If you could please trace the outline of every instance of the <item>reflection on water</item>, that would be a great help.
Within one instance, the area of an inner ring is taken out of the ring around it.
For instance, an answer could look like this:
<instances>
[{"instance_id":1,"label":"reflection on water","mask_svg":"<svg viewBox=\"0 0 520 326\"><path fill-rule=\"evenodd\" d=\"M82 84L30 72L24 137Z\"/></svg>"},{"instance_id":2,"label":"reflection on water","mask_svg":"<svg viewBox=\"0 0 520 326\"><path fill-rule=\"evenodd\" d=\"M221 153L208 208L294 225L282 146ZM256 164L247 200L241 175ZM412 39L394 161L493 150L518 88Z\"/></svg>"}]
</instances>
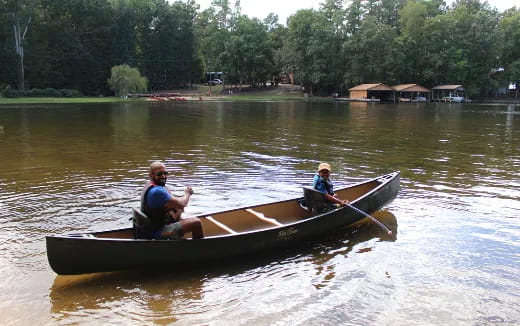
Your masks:
<instances>
[{"instance_id":1,"label":"reflection on water","mask_svg":"<svg viewBox=\"0 0 520 326\"><path fill-rule=\"evenodd\" d=\"M430 104L317 103L295 102L263 103L183 103L178 102L0 107L0 272L3 291L0 295L0 315L6 324L76 324L120 321L129 324L258 324L417 324L449 324L458 319L472 324L517 323L520 261L517 254L520 237L519 201L520 195L520 108L516 106L494 106ZM150 161L163 160L173 173L168 185L179 194L187 184L196 190L186 214L190 215L300 196L302 186L309 185L319 161L330 161L335 185L340 186L400 169L402 189L396 200L377 216L396 229L399 221L399 236L391 242L377 226L369 224L355 231L343 231L273 255L248 257L247 261L228 262L194 271L137 272L69 278L55 277L46 260L44 236L50 233L92 231L129 226L130 208L139 205L139 193Z\"/></svg>"},{"instance_id":2,"label":"reflection on water","mask_svg":"<svg viewBox=\"0 0 520 326\"><path fill-rule=\"evenodd\" d=\"M354 250L357 254L370 251L373 245L367 241L374 239L392 242L378 226L369 222L357 228L341 230L324 238L303 243L297 248L289 248L281 251L257 254L254 259L235 261L228 261L223 264L203 266L198 269L172 271L160 269L145 271L134 271L92 274L75 276L56 276L50 291L51 311L55 320L70 323L81 323L87 310L99 316L113 317L110 311L124 309L118 315L119 320L128 322L137 321L143 322L168 323L179 321L184 314L205 314L210 311L211 306L218 307L222 305L239 306L242 300L254 299L251 293L233 292L232 296L223 301L220 295L215 296L215 292L223 292L229 289L226 284L241 284L260 280L267 289L276 287L271 278L287 278L298 277L299 271L294 269L297 264L306 266L305 273L312 271L311 285L317 290L322 289L333 283L336 275L337 260L348 260L350 252ZM373 214L397 234L397 222L395 216L385 210ZM273 298L285 295L272 293ZM253 289L253 291L265 291L265 289ZM207 296L213 297L208 303Z\"/></svg>"},{"instance_id":3,"label":"reflection on water","mask_svg":"<svg viewBox=\"0 0 520 326\"><path fill-rule=\"evenodd\" d=\"M105 273L76 276L57 276L50 291L51 311L56 321L64 321L68 324L73 323L80 323L85 320L85 311L97 314L97 320L113 320L115 311L117 311L117 319L129 322L143 322L170 323L176 321L177 307L182 307L201 300L203 280L199 275L191 275L166 271L144 272Z\"/></svg>"},{"instance_id":4,"label":"reflection on water","mask_svg":"<svg viewBox=\"0 0 520 326\"><path fill-rule=\"evenodd\" d=\"M516 112L517 116L519 113L515 111L515 105L511 104L507 106L507 114L505 126L505 135L506 139L510 142L512 141L513 131L513 124L515 112Z\"/></svg>"}]
</instances>

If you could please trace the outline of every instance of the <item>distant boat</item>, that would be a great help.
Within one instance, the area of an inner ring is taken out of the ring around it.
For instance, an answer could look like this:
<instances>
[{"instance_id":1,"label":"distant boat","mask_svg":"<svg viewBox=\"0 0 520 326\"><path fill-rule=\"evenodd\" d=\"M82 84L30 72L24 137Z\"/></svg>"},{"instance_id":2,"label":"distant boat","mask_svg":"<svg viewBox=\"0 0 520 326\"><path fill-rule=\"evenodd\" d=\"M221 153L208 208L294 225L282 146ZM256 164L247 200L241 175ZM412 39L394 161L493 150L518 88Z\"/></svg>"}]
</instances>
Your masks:
<instances>
[{"instance_id":1,"label":"distant boat","mask_svg":"<svg viewBox=\"0 0 520 326\"><path fill-rule=\"evenodd\" d=\"M465 98L461 96L454 96L450 95L443 98L444 101L446 102L461 103L465 102Z\"/></svg>"},{"instance_id":2,"label":"distant boat","mask_svg":"<svg viewBox=\"0 0 520 326\"><path fill-rule=\"evenodd\" d=\"M246 260L251 258L253 253L264 250L287 247L307 239L323 235L348 226L355 226L370 220L368 215L380 209L395 198L400 188L400 172L394 172L337 190L338 197L349 200L351 206L331 207L325 202L321 193L311 188L304 187L303 197L222 211L198 216L203 225L205 237L201 239L160 240L136 238L133 227L99 232L78 233L46 236L47 257L51 268L60 275L102 272L143 268L148 269L166 268L166 266L202 265L212 262L218 262L228 258L242 257ZM135 208L133 221L139 224L144 216Z\"/></svg>"},{"instance_id":3,"label":"distant boat","mask_svg":"<svg viewBox=\"0 0 520 326\"><path fill-rule=\"evenodd\" d=\"M343 102L380 102L381 100L377 98L370 99L362 98L343 98L339 97L337 98L333 98L334 101Z\"/></svg>"}]
</instances>

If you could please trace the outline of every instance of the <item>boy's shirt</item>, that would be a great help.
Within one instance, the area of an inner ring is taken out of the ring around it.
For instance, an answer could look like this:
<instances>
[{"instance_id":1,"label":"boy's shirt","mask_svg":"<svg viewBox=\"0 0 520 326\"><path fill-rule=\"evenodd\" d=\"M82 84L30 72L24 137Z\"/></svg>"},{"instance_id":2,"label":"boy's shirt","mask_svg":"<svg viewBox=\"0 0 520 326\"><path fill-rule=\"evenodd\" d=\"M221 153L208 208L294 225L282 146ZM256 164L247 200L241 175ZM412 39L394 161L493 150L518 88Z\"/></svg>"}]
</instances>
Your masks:
<instances>
[{"instance_id":1,"label":"boy's shirt","mask_svg":"<svg viewBox=\"0 0 520 326\"><path fill-rule=\"evenodd\" d=\"M332 182L328 179L324 179L317 174L314 176L313 183L313 188L319 191L324 194L334 195L333 187Z\"/></svg>"}]
</instances>

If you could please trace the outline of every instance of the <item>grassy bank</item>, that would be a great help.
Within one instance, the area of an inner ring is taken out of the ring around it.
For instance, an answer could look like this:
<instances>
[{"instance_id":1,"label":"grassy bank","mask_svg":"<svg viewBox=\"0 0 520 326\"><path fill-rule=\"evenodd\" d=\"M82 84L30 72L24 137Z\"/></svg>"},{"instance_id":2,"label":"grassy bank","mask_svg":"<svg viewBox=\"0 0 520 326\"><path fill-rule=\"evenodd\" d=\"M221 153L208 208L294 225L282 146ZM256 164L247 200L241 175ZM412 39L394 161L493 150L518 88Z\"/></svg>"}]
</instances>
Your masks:
<instances>
[{"instance_id":1,"label":"grassy bank","mask_svg":"<svg viewBox=\"0 0 520 326\"><path fill-rule=\"evenodd\" d=\"M74 97L70 98L58 97L30 97L10 98L6 98L0 97L0 105L19 104L32 104L53 103L57 104L68 103L109 103L113 102L130 101L117 97Z\"/></svg>"},{"instance_id":2,"label":"grassy bank","mask_svg":"<svg viewBox=\"0 0 520 326\"><path fill-rule=\"evenodd\" d=\"M231 95L222 96L221 100L226 101L273 101L296 100L319 100L322 98L314 97L310 98L306 98L301 95L293 95L287 94L283 95L255 94L235 94Z\"/></svg>"},{"instance_id":3,"label":"grassy bank","mask_svg":"<svg viewBox=\"0 0 520 326\"><path fill-rule=\"evenodd\" d=\"M27 97L19 98L0 98L0 105L40 104L61 104L74 103L78 104L87 103L104 103L127 102L149 101L145 98L126 99L115 97L106 97L102 98L92 97L70 98L31 98ZM307 98L300 95L292 95L288 94L284 95L262 94L234 94L230 95L201 96L203 101L285 101L303 100L310 101L321 101L325 100L330 101L330 98L312 97Z\"/></svg>"},{"instance_id":4,"label":"grassy bank","mask_svg":"<svg viewBox=\"0 0 520 326\"><path fill-rule=\"evenodd\" d=\"M300 92L298 86L283 86L261 89L251 89L245 85L242 89L228 87L224 90L222 85L218 85L210 87L206 85L199 85L190 89L169 90L168 92L175 93L180 97L193 98L197 99L223 101L274 101L297 100L307 100L314 101L325 100L330 100L330 98L312 97L307 98ZM32 97L6 98L0 97L0 105L19 104L52 104L75 103L106 103L136 101L146 101L146 98L139 98L125 99L118 97L76 97L72 98L66 97Z\"/></svg>"}]
</instances>

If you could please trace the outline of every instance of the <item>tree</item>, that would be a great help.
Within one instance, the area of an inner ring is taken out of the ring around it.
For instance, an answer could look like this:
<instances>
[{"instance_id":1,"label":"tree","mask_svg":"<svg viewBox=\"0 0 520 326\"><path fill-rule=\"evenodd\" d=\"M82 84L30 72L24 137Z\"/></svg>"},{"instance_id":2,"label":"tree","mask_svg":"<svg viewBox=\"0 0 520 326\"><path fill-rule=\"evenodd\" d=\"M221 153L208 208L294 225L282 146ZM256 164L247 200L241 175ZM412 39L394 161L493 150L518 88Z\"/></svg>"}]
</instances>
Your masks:
<instances>
[{"instance_id":1,"label":"tree","mask_svg":"<svg viewBox=\"0 0 520 326\"><path fill-rule=\"evenodd\" d=\"M377 1L366 1L364 5L368 16L373 16L378 24L387 25L396 28L398 27L399 15L399 11L406 4L407 0L379 0Z\"/></svg>"},{"instance_id":2,"label":"tree","mask_svg":"<svg viewBox=\"0 0 520 326\"><path fill-rule=\"evenodd\" d=\"M345 77L345 82L354 84L365 83L376 83L380 82L393 83L399 80L399 73L401 60L400 47L398 43L396 29L393 27L378 21L374 16L369 16L364 19L360 28L345 44L346 53L350 58L350 64Z\"/></svg>"},{"instance_id":3,"label":"tree","mask_svg":"<svg viewBox=\"0 0 520 326\"><path fill-rule=\"evenodd\" d=\"M215 16L217 24L218 24L218 28L222 30L226 30L230 29L233 23L233 16L234 16L229 4L229 0L212 0L212 7L215 8L216 16ZM240 2L238 2L238 6L234 7L240 11Z\"/></svg>"},{"instance_id":4,"label":"tree","mask_svg":"<svg viewBox=\"0 0 520 326\"><path fill-rule=\"evenodd\" d=\"M139 92L145 92L147 89L148 81L146 77L142 77L138 70L127 65L121 65L112 67L111 72L111 77L107 81L111 89L115 92L117 96L125 96L130 93Z\"/></svg>"},{"instance_id":5,"label":"tree","mask_svg":"<svg viewBox=\"0 0 520 326\"><path fill-rule=\"evenodd\" d=\"M269 42L268 47L270 49L273 60L273 67L272 72L271 81L274 81L275 85L278 85L280 75L289 75L291 72L285 64L283 46L286 40L287 28L283 25L278 23L278 16L272 13L270 13L264 20L263 22L266 27L268 31Z\"/></svg>"},{"instance_id":6,"label":"tree","mask_svg":"<svg viewBox=\"0 0 520 326\"><path fill-rule=\"evenodd\" d=\"M516 87L515 90L515 98L519 98L520 74L520 60L517 60L508 65L507 70L507 75L509 79L510 80L514 83Z\"/></svg>"},{"instance_id":7,"label":"tree","mask_svg":"<svg viewBox=\"0 0 520 326\"><path fill-rule=\"evenodd\" d=\"M240 16L235 23L236 28L231 34L230 40L225 45L225 50L221 55L222 63L225 71L229 73L231 78L238 78L239 83L242 84L247 80L253 85L262 84L271 77L273 66L273 62L272 53L269 47L269 38L267 32L267 28L258 18L250 19L246 16Z\"/></svg>"},{"instance_id":8,"label":"tree","mask_svg":"<svg viewBox=\"0 0 520 326\"><path fill-rule=\"evenodd\" d=\"M362 0L352 0L351 4L346 9L346 32L348 36L355 34L361 26L362 21L365 13L362 4Z\"/></svg>"},{"instance_id":9,"label":"tree","mask_svg":"<svg viewBox=\"0 0 520 326\"><path fill-rule=\"evenodd\" d=\"M510 9L504 13L504 16L499 25L498 32L500 39L499 43L500 47L500 65L505 68L505 74L507 77L506 83L509 84L509 82L515 83L516 89L515 97L518 97L518 94L520 86L520 9Z\"/></svg>"},{"instance_id":10,"label":"tree","mask_svg":"<svg viewBox=\"0 0 520 326\"><path fill-rule=\"evenodd\" d=\"M107 0L39 0L41 5L35 11L32 22L33 28L27 37L30 51L26 61L26 79L29 86L40 88L70 88L80 90L86 94L108 94L109 90L106 84L106 80L109 76L110 68L116 64L112 62L111 47L111 37L113 12Z\"/></svg>"},{"instance_id":11,"label":"tree","mask_svg":"<svg viewBox=\"0 0 520 326\"><path fill-rule=\"evenodd\" d=\"M430 81L423 74L427 65L427 61L431 59L435 54L428 51L429 41L431 30L426 29L428 18L428 8L426 3L422 2L408 2L400 11L399 25L401 33L399 37L399 41L402 45L403 62L399 64L402 66L399 82L404 83L416 82L422 84L426 82L430 86Z\"/></svg>"},{"instance_id":12,"label":"tree","mask_svg":"<svg viewBox=\"0 0 520 326\"><path fill-rule=\"evenodd\" d=\"M36 5L36 1L22 0L7 0L1 3L0 8L2 11L6 10L7 15L10 19L14 38L14 49L17 57L18 65L18 89L23 90L25 89L25 67L24 63L25 53L25 46L27 33L32 20L32 16Z\"/></svg>"},{"instance_id":13,"label":"tree","mask_svg":"<svg viewBox=\"0 0 520 326\"><path fill-rule=\"evenodd\" d=\"M202 74L202 59L200 55L200 49L195 35L196 3L192 0L185 2L178 1L171 4L164 0L149 0L145 7L147 14L143 16L137 28L136 54L138 58L140 71L149 78L151 88L156 90L182 86L200 78Z\"/></svg>"},{"instance_id":14,"label":"tree","mask_svg":"<svg viewBox=\"0 0 520 326\"><path fill-rule=\"evenodd\" d=\"M310 88L312 93L312 67L314 67L313 61L314 57L308 52L311 47L311 40L313 25L316 19L317 12L312 9L302 9L304 10L299 10L289 18L288 25L288 32L286 44L284 45L284 49L286 56L287 64L294 73L295 80L301 85L305 87Z\"/></svg>"},{"instance_id":15,"label":"tree","mask_svg":"<svg viewBox=\"0 0 520 326\"><path fill-rule=\"evenodd\" d=\"M484 95L489 91L490 85L493 85L490 76L490 72L498 66L497 26L499 21L498 13L490 8L487 3L482 4L477 0L459 0L453 10L449 11L444 15L446 18L446 26L450 26L450 34L451 38L448 49L451 61L450 72L448 81L455 81L464 84L469 94L473 96Z\"/></svg>"},{"instance_id":16,"label":"tree","mask_svg":"<svg viewBox=\"0 0 520 326\"><path fill-rule=\"evenodd\" d=\"M221 71L219 59L219 55L224 52L224 45L229 37L229 32L224 29L220 29L215 13L215 8L210 7L199 14L196 20L195 29L196 36L199 42L200 51L204 61L204 68L205 72L216 71Z\"/></svg>"}]
</instances>

